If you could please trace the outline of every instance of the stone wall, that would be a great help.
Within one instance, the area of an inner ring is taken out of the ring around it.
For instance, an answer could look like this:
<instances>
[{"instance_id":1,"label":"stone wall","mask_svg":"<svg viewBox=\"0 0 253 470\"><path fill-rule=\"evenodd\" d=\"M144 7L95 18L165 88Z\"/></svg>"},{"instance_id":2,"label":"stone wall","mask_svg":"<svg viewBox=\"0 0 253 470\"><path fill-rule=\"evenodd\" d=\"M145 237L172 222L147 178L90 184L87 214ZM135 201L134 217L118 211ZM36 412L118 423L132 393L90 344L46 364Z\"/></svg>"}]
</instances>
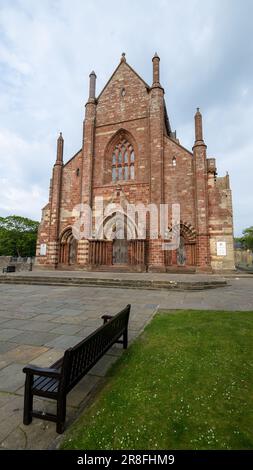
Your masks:
<instances>
[{"instance_id":1,"label":"stone wall","mask_svg":"<svg viewBox=\"0 0 253 470\"><path fill-rule=\"evenodd\" d=\"M232 195L230 187L228 175L224 177L218 177L218 179L214 173L209 173L208 178L209 217L210 248L211 254L211 264L214 271L227 270L234 270L235 268L234 248L233 225ZM219 255L217 247L219 242L224 242L226 247L226 256Z\"/></svg>"},{"instance_id":2,"label":"stone wall","mask_svg":"<svg viewBox=\"0 0 253 470\"><path fill-rule=\"evenodd\" d=\"M4 268L8 266L8 265L15 266L17 272L26 271L30 271L34 264L35 259L30 257L24 258L19 257L17 258L12 257L8 256L0 256L0 270L1 274Z\"/></svg>"},{"instance_id":3,"label":"stone wall","mask_svg":"<svg viewBox=\"0 0 253 470\"><path fill-rule=\"evenodd\" d=\"M251 250L235 249L235 260L236 266L240 266L240 265L244 266L253 267L253 253Z\"/></svg>"}]
</instances>

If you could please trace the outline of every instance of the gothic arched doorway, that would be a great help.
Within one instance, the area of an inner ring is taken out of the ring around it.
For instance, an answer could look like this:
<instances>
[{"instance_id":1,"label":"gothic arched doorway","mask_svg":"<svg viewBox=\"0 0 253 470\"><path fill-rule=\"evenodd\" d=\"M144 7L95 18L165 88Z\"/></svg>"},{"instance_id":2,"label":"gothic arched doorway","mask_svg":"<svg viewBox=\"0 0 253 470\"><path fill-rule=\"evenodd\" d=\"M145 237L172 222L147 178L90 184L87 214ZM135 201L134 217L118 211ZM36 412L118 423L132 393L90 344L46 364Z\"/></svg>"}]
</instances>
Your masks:
<instances>
[{"instance_id":1,"label":"gothic arched doorway","mask_svg":"<svg viewBox=\"0 0 253 470\"><path fill-rule=\"evenodd\" d=\"M134 220L127 214L123 211L112 211L103 221L97 231L97 239L89 240L89 263L91 266L108 265L116 265L116 269L120 265L127 265L131 266L131 270L136 270L140 271L146 269L146 240L142 238L137 238L137 227Z\"/></svg>"},{"instance_id":2,"label":"gothic arched doorway","mask_svg":"<svg viewBox=\"0 0 253 470\"><path fill-rule=\"evenodd\" d=\"M78 243L76 239L74 237L72 233L72 229L67 229L62 235L60 241L60 251L59 260L60 264L67 265L75 265L77 262L77 247Z\"/></svg>"},{"instance_id":3,"label":"gothic arched doorway","mask_svg":"<svg viewBox=\"0 0 253 470\"><path fill-rule=\"evenodd\" d=\"M180 241L178 249L174 250L165 250L165 262L166 266L177 267L181 268L184 267L192 267L196 266L196 232L193 227L189 224L181 222L180 225ZM168 232L172 233L172 228L170 227Z\"/></svg>"}]
</instances>

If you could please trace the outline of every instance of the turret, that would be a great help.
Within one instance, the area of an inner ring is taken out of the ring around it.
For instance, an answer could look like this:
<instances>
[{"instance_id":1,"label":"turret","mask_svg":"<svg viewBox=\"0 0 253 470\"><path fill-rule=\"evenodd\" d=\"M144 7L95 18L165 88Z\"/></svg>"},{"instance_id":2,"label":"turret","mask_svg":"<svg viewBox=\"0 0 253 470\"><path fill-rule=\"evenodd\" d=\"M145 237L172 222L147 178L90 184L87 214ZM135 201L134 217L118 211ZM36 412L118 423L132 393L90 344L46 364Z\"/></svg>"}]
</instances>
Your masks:
<instances>
[{"instance_id":1,"label":"turret","mask_svg":"<svg viewBox=\"0 0 253 470\"><path fill-rule=\"evenodd\" d=\"M57 149L56 160L56 164L63 164L63 156L64 140L62 136L62 132L60 132L60 134L57 140Z\"/></svg>"},{"instance_id":2,"label":"turret","mask_svg":"<svg viewBox=\"0 0 253 470\"><path fill-rule=\"evenodd\" d=\"M163 183L164 179L164 138L165 116L164 91L160 83L160 76L159 72L160 60L156 52L152 59L153 65L153 82L150 93L149 121L150 155L150 203L155 205L159 208L160 204L164 202L164 187ZM153 239L151 235L149 242L149 271L165 271L164 258L164 252L162 249L162 244L163 242L161 238Z\"/></svg>"},{"instance_id":3,"label":"turret","mask_svg":"<svg viewBox=\"0 0 253 470\"><path fill-rule=\"evenodd\" d=\"M202 116L198 107L195 116L195 142L193 148L193 160L195 180L195 193L196 215L196 228L198 233L197 240L197 265L200 271L209 270L210 262L210 245L209 241L208 216L208 205L207 182L208 174L207 170L206 145L204 141L203 135Z\"/></svg>"},{"instance_id":4,"label":"turret","mask_svg":"<svg viewBox=\"0 0 253 470\"><path fill-rule=\"evenodd\" d=\"M199 110L199 108L197 108L197 111L195 115L195 145L198 144L204 144L203 135L202 116Z\"/></svg>"},{"instance_id":5,"label":"turret","mask_svg":"<svg viewBox=\"0 0 253 470\"><path fill-rule=\"evenodd\" d=\"M156 86L160 86L160 69L159 71L160 65L160 59L157 53L156 52L153 58L152 57L153 67L153 82L152 87Z\"/></svg>"},{"instance_id":6,"label":"turret","mask_svg":"<svg viewBox=\"0 0 253 470\"><path fill-rule=\"evenodd\" d=\"M92 71L89 76L90 80L89 85L89 101L95 101L96 87L96 75L94 71Z\"/></svg>"},{"instance_id":7,"label":"turret","mask_svg":"<svg viewBox=\"0 0 253 470\"><path fill-rule=\"evenodd\" d=\"M53 170L51 192L50 222L49 247L49 251L50 263L54 264L55 268L57 266L59 259L59 237L60 215L61 193L62 178L63 162L63 154L64 140L61 132L57 140L57 144L56 161L54 165Z\"/></svg>"},{"instance_id":8,"label":"turret","mask_svg":"<svg viewBox=\"0 0 253 470\"><path fill-rule=\"evenodd\" d=\"M82 172L81 195L81 201L84 205L88 203L91 207L92 195L92 180L93 170L94 148L95 123L96 117L96 75L94 71L92 71L89 76L89 97L87 102L85 106L85 117L83 123L83 168Z\"/></svg>"}]
</instances>

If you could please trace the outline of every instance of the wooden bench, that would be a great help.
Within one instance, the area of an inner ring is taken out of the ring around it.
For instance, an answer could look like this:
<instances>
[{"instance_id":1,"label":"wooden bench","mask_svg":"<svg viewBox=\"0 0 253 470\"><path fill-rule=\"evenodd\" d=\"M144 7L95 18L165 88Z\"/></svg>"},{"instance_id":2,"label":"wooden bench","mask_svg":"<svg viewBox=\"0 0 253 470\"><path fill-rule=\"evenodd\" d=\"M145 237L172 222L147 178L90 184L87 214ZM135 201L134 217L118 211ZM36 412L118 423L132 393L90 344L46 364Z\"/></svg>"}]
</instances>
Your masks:
<instances>
[{"instance_id":1,"label":"wooden bench","mask_svg":"<svg viewBox=\"0 0 253 470\"><path fill-rule=\"evenodd\" d=\"M86 338L73 347L66 350L62 358L48 368L43 368L32 365L27 366L22 370L26 375L25 385L23 422L26 426L31 423L33 417L39 418L56 422L56 431L63 434L66 414L66 396L73 388L110 348L115 343L122 343L125 350L128 344L128 324L131 305L127 305L125 308L114 316L106 315L102 316L104 324ZM33 397L34 395L53 399L57 401L57 411L56 415L33 410ZM123 340L119 338L123 336Z\"/></svg>"},{"instance_id":2,"label":"wooden bench","mask_svg":"<svg viewBox=\"0 0 253 470\"><path fill-rule=\"evenodd\" d=\"M9 265L3 268L3 273L7 272L5 273L15 272L16 270L16 266L12 265Z\"/></svg>"}]
</instances>

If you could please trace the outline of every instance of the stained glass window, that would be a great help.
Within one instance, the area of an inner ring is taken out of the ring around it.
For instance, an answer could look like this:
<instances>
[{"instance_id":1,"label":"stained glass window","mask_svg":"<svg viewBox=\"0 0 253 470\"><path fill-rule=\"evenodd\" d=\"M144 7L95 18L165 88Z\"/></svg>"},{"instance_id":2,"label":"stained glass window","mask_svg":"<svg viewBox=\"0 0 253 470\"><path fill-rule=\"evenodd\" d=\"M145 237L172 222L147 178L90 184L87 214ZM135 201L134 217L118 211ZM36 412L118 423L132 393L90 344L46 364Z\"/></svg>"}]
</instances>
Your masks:
<instances>
[{"instance_id":1,"label":"stained glass window","mask_svg":"<svg viewBox=\"0 0 253 470\"><path fill-rule=\"evenodd\" d=\"M127 140L123 139L115 147L112 154L112 181L115 182L119 180L124 180L126 181L130 179L134 179L135 175L134 167L135 163L135 154L132 146Z\"/></svg>"}]
</instances>

